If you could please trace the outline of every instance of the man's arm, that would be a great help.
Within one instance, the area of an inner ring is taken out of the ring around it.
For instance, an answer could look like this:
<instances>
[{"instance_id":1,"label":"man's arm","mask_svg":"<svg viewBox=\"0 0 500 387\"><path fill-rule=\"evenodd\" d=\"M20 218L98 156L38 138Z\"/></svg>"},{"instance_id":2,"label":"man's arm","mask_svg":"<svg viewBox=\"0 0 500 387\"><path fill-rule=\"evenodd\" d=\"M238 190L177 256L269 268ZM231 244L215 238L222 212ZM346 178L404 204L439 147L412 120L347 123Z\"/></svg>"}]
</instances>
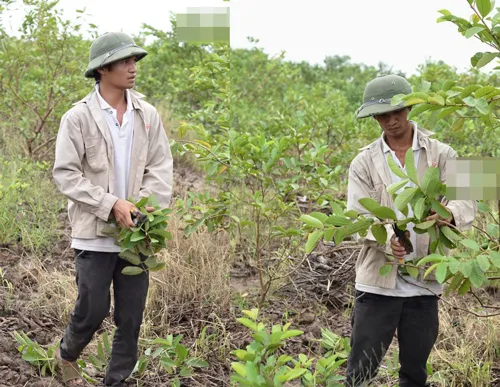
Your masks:
<instances>
[{"instance_id":1,"label":"man's arm","mask_svg":"<svg viewBox=\"0 0 500 387\"><path fill-rule=\"evenodd\" d=\"M139 194L139 198L154 195L157 199L159 204L162 208L169 207L172 195L173 177L173 160L168 139L160 118L157 112L155 112L154 120L151 123L150 133L152 135L149 139L147 160Z\"/></svg>"},{"instance_id":2,"label":"man's arm","mask_svg":"<svg viewBox=\"0 0 500 387\"><path fill-rule=\"evenodd\" d=\"M377 199L370 194L370 192L374 192L374 187L370 186L371 178L370 178L368 169L357 156L353 161L349 167L348 182L347 210L356 210L359 214L374 217L364 207L359 204L358 199L370 197ZM376 240L370 230L366 236L367 237L360 237L358 233L356 236L357 242L377 249L387 254L392 254L391 239L395 232L389 224L384 227L386 228L388 237L385 245L380 245Z\"/></svg>"},{"instance_id":3,"label":"man's arm","mask_svg":"<svg viewBox=\"0 0 500 387\"><path fill-rule=\"evenodd\" d=\"M53 171L53 177L58 188L64 196L81 206L83 210L91 213L106 222L118 198L108 193L100 186L93 185L89 179L83 176L82 162L85 152L84 143L78 118L69 111L62 118L56 142L55 159Z\"/></svg>"}]
</instances>

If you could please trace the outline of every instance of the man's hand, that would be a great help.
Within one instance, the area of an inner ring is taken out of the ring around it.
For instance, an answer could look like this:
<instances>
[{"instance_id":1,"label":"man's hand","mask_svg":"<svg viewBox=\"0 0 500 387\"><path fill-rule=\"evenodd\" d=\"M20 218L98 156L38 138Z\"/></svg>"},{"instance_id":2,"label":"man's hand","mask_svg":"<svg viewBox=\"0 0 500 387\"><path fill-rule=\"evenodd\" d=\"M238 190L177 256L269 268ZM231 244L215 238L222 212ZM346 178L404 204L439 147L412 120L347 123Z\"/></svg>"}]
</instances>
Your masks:
<instances>
[{"instance_id":1,"label":"man's hand","mask_svg":"<svg viewBox=\"0 0 500 387\"><path fill-rule=\"evenodd\" d=\"M123 228L129 228L135 226L132 220L131 215L131 210L134 210L135 208L134 204L122 199L118 199L118 200L113 207L112 211L115 218L119 226Z\"/></svg>"},{"instance_id":2,"label":"man's hand","mask_svg":"<svg viewBox=\"0 0 500 387\"><path fill-rule=\"evenodd\" d=\"M439 226L443 226L445 225L449 226L453 221L454 219L452 213L450 217L446 219L438 215L435 211L431 209L430 212L431 215L425 218L425 221L436 220L436 224Z\"/></svg>"},{"instance_id":3,"label":"man's hand","mask_svg":"<svg viewBox=\"0 0 500 387\"><path fill-rule=\"evenodd\" d=\"M405 249L399 242L397 237L393 236L391 239L391 243L392 255L400 261L404 260L404 256L408 254L408 253Z\"/></svg>"},{"instance_id":4,"label":"man's hand","mask_svg":"<svg viewBox=\"0 0 500 387\"><path fill-rule=\"evenodd\" d=\"M149 212L154 212L155 210L155 208L150 206L145 207L146 211Z\"/></svg>"}]
</instances>

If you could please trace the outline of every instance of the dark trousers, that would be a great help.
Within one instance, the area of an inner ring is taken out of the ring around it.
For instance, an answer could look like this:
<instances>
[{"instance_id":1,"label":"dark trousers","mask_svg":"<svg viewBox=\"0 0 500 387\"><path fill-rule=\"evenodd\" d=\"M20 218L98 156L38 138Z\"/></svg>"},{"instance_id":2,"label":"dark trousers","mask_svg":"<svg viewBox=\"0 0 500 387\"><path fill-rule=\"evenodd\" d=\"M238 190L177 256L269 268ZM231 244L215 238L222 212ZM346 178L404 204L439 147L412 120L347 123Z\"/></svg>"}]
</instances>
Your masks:
<instances>
[{"instance_id":1,"label":"dark trousers","mask_svg":"<svg viewBox=\"0 0 500 387\"><path fill-rule=\"evenodd\" d=\"M117 328L113 340L111 358L106 371L105 385L115 387L122 386L125 380L132 372L137 360L138 341L149 284L149 278L147 273L129 276L121 274L122 269L130 264L118 256L118 253L110 253L87 251L75 250L76 260L76 281L78 289L78 295L74 309L71 314L69 324L61 341L61 358L70 361L76 360L92 338L109 312L110 306L110 287L113 282L114 296L114 320Z\"/></svg>"},{"instance_id":2,"label":"dark trousers","mask_svg":"<svg viewBox=\"0 0 500 387\"><path fill-rule=\"evenodd\" d=\"M356 291L356 297L352 320L351 351L348 361L347 378L346 386L355 387L367 385L376 375L380 364L397 330L398 334L400 367L399 376L399 387L421 387L428 386L426 364L430 352L437 338L439 325L438 314L438 297L434 296L400 297L391 297Z\"/></svg>"}]
</instances>

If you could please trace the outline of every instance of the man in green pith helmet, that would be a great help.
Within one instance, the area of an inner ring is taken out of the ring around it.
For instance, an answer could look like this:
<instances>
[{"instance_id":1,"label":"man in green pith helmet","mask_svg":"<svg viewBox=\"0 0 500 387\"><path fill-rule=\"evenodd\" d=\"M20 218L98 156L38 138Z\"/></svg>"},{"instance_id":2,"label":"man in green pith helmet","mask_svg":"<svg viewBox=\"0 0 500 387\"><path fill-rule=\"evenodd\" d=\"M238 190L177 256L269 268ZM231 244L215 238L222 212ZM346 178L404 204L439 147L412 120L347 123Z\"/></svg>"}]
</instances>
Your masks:
<instances>
[{"instance_id":1,"label":"man in green pith helmet","mask_svg":"<svg viewBox=\"0 0 500 387\"><path fill-rule=\"evenodd\" d=\"M96 80L94 89L63 116L57 138L53 176L60 191L69 199L68 213L72 229L72 247L75 251L78 297L56 356L63 380L69 386L81 386L86 384L76 361L109 312L111 282L114 290L114 320L117 328L114 336L111 357L104 380L106 386L122 387L136 365L139 333L144 311L149 283L148 272L131 276L120 274L127 262L119 257L120 248L116 243L116 239L105 235L102 229L112 217L122 227L134 227L130 212L135 211L134 205L126 200L129 196L135 199L154 195L162 209L169 206L172 194L173 162L168 140L158 113L155 108L144 100L143 95L133 90L137 72L137 62L146 56L147 52L136 45L133 39L125 33L105 33L94 41L90 48L90 61L84 76Z\"/></svg>"},{"instance_id":2,"label":"man in green pith helmet","mask_svg":"<svg viewBox=\"0 0 500 387\"><path fill-rule=\"evenodd\" d=\"M400 364L399 387L428 387L426 363L438 334L438 301L443 289L434 277L423 279L421 274L415 279L401 266L384 277L378 272L389 260L387 255L391 255L401 262L406 262L429 255L429 234L418 234L413 230L414 225L409 223L405 232L387 226L387 245L380 245L370 232L364 237L357 236L362 247L356 263L356 296L352 318L351 351L348 361L347 386L367 386L376 375L380 364L397 330ZM447 159L456 158L456 152L449 146L431 138L432 132L422 128L408 118L410 109L402 104L392 105L391 100L395 95L412 93L412 88L405 78L395 75L384 75L374 79L367 84L364 93L364 102L357 112L357 118L373 117L382 129L381 137L361 150L349 167L347 210L357 210L360 214L370 215L358 201L362 198L372 198L382 205L394 209L398 219L405 219L404 215L395 208L392 198L386 189L389 185L403 180L390 169L387 160L390 156L396 165L406 173L405 156L409 148L413 150L416 169L420 180L428 167L437 166L440 171L441 181L445 184ZM438 224L450 223L464 231L472 226L476 209L475 201L452 200L444 203L451 214L447 220L431 212L427 220L435 219ZM416 187L409 181L399 192L408 186ZM408 217L414 216L409 208Z\"/></svg>"}]
</instances>

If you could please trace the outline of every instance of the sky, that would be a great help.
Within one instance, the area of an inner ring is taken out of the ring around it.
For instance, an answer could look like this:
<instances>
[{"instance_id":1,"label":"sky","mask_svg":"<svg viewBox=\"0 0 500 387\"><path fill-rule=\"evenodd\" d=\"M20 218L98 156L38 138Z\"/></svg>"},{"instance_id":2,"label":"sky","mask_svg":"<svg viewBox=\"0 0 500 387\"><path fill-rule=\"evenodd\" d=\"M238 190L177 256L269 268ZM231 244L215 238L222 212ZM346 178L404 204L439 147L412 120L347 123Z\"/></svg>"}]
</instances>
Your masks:
<instances>
[{"instance_id":1,"label":"sky","mask_svg":"<svg viewBox=\"0 0 500 387\"><path fill-rule=\"evenodd\" d=\"M143 22L165 31L170 29L169 12L185 13L188 7L230 7L231 29L231 47L238 48L262 47L266 53L273 56L285 51L287 60L306 61L313 64L322 64L326 56L341 55L350 56L353 62L376 66L380 62L384 62L395 70L400 70L409 75L416 72L417 66L429 60L442 60L464 72L470 67L470 57L479 51L488 51L488 47L474 38L467 39L461 35L452 23L436 23L440 9L447 9L457 15L468 19L471 13L467 0L282 0L233 0L229 2L217 0L60 0L59 4L67 18L74 18L76 9L86 8L87 20L97 25L99 33L110 31L121 31L137 35ZM8 21L14 30L19 26L22 14L16 11ZM249 42L247 36L260 40L257 44ZM489 71L498 64L494 62L484 69Z\"/></svg>"}]
</instances>

